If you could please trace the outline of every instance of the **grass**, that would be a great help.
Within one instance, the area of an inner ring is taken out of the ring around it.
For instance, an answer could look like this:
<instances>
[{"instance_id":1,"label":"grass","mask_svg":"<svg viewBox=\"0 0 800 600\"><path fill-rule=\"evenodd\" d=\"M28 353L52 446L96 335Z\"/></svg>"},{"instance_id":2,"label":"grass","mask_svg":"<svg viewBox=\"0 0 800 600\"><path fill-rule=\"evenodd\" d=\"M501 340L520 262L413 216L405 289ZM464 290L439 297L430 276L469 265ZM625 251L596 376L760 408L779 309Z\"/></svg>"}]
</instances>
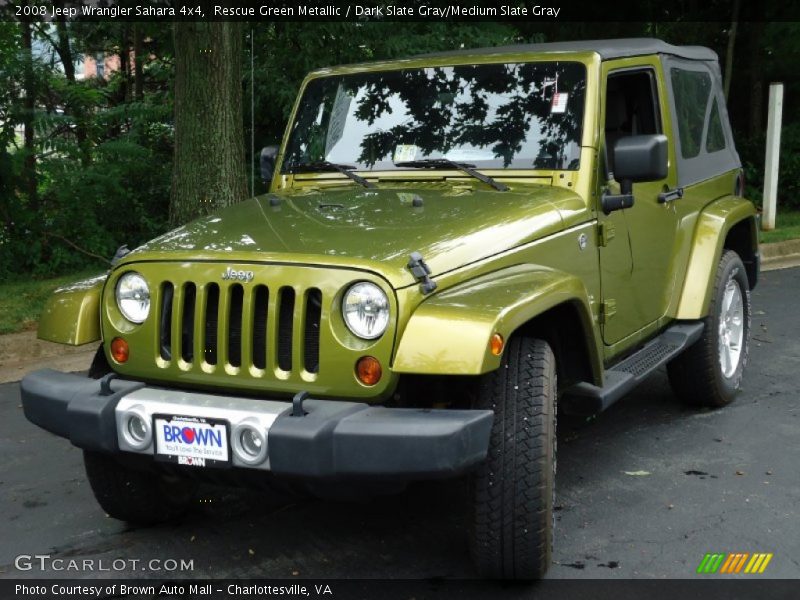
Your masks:
<instances>
[{"instance_id":1,"label":"grass","mask_svg":"<svg viewBox=\"0 0 800 600\"><path fill-rule=\"evenodd\" d=\"M800 211L782 211L778 210L776 221L776 228L771 231L760 231L760 243L770 243L783 241L800 238Z\"/></svg>"},{"instance_id":2,"label":"grass","mask_svg":"<svg viewBox=\"0 0 800 600\"><path fill-rule=\"evenodd\" d=\"M53 290L62 285L97 275L99 271L95 269L49 279L39 280L18 280L0 283L0 334L13 333L35 329L40 314L46 302Z\"/></svg>"}]
</instances>

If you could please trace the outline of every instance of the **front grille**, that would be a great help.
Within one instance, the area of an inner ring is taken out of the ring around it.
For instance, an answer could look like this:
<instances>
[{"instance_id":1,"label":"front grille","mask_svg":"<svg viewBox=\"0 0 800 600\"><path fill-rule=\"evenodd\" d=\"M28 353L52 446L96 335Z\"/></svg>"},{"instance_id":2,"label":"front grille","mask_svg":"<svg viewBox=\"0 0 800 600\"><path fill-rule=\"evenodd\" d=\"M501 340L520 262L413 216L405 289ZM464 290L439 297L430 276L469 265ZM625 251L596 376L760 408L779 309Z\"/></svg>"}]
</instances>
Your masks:
<instances>
[{"instance_id":1,"label":"front grille","mask_svg":"<svg viewBox=\"0 0 800 600\"><path fill-rule=\"evenodd\" d=\"M320 367L320 325L323 313L322 292L316 288L297 290L292 287L281 287L274 293L265 285L198 283L193 282L176 285L170 282L163 282L160 287L159 315L157 336L161 360L169 362L180 357L187 368L198 366L199 361L212 366L222 364L236 368L254 368L267 372L273 367L285 372L301 370L316 374Z\"/></svg>"},{"instance_id":2,"label":"front grille","mask_svg":"<svg viewBox=\"0 0 800 600\"><path fill-rule=\"evenodd\" d=\"M292 367L292 347L293 317L295 302L295 294L293 288L284 287L280 289L279 298L278 348L278 364L281 369L285 371L291 371Z\"/></svg>"}]
</instances>

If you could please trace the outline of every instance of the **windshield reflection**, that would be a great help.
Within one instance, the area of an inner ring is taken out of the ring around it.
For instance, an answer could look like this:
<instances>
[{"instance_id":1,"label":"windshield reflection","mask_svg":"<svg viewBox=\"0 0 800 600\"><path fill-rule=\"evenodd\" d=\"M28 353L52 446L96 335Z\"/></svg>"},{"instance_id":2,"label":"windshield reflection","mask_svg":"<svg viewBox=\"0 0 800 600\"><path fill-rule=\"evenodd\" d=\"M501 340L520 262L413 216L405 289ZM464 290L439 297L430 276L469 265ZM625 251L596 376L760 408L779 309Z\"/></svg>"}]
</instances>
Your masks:
<instances>
[{"instance_id":1,"label":"windshield reflection","mask_svg":"<svg viewBox=\"0 0 800 600\"><path fill-rule=\"evenodd\" d=\"M301 171L304 165L322 161L350 165L366 170L395 168L394 163L434 158L440 158L472 164L479 168L578 169L585 89L585 66L572 62L540 62L536 63L471 65L399 70L326 77L313 80L307 86L291 131L283 172Z\"/></svg>"}]
</instances>

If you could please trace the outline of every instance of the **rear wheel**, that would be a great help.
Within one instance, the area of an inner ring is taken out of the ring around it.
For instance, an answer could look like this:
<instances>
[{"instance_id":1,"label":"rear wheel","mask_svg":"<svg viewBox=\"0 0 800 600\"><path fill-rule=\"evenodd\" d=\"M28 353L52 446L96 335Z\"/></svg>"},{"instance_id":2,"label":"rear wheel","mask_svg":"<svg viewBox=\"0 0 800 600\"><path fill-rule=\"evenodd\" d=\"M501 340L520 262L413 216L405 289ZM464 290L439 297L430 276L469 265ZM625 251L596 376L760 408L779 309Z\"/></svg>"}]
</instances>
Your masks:
<instances>
[{"instance_id":1,"label":"rear wheel","mask_svg":"<svg viewBox=\"0 0 800 600\"><path fill-rule=\"evenodd\" d=\"M739 256L733 251L727 250L718 263L713 294L702 337L691 347L668 364L668 372L670 383L676 395L687 403L698 406L720 407L729 404L740 389L744 369L748 360L751 316L750 292L745 268Z\"/></svg>"},{"instance_id":2,"label":"rear wheel","mask_svg":"<svg viewBox=\"0 0 800 600\"><path fill-rule=\"evenodd\" d=\"M553 514L556 461L556 379L555 358L549 345L543 340L516 336L509 341L499 369L484 376L479 384L477 408L493 410L495 414L487 458L472 478L473 507L471 551L477 568L484 577L511 579L533 579L541 577L550 566L553 538Z\"/></svg>"}]
</instances>

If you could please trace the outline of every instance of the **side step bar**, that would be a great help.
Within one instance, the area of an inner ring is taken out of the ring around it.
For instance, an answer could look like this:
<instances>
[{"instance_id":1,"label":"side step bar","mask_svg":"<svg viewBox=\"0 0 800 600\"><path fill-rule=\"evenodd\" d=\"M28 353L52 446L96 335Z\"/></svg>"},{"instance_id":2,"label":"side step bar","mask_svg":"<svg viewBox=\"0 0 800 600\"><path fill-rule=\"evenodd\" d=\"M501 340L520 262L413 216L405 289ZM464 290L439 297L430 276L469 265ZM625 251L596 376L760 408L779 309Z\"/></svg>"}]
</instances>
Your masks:
<instances>
[{"instance_id":1,"label":"side step bar","mask_svg":"<svg viewBox=\"0 0 800 600\"><path fill-rule=\"evenodd\" d=\"M579 415L591 415L603 411L642 382L655 370L668 362L694 343L701 337L705 325L700 322L688 322L671 326L636 352L612 367L605 372L605 385L600 387L584 382L577 384L566 390L562 401L566 413Z\"/></svg>"}]
</instances>

